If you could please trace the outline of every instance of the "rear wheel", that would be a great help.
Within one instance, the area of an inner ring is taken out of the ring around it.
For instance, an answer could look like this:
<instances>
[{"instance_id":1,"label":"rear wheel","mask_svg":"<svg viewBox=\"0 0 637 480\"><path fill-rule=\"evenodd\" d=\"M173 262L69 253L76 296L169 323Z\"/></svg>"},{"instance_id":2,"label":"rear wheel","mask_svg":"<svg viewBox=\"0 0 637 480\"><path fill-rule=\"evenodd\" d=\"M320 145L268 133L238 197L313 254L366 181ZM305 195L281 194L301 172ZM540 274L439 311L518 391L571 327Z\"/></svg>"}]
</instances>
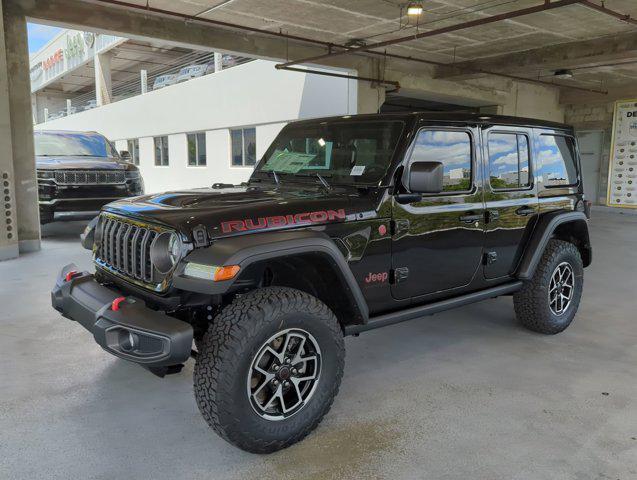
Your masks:
<instances>
[{"instance_id":1,"label":"rear wheel","mask_svg":"<svg viewBox=\"0 0 637 480\"><path fill-rule=\"evenodd\" d=\"M582 294L583 280L583 266L581 256L576 246L568 242L554 239L549 242L532 279L525 283L524 287L514 295L514 304L516 315L520 322L529 329L543 334L556 334L566 329L572 321L577 311Z\"/></svg>"},{"instance_id":2,"label":"rear wheel","mask_svg":"<svg viewBox=\"0 0 637 480\"><path fill-rule=\"evenodd\" d=\"M324 303L305 293L291 288L267 287L238 297L216 317L198 345L200 349L194 372L195 395L199 409L207 423L223 438L245 450L257 453L268 453L284 448L302 439L315 428L329 409L338 390L343 371L345 349L341 328L334 315Z\"/></svg>"}]
</instances>

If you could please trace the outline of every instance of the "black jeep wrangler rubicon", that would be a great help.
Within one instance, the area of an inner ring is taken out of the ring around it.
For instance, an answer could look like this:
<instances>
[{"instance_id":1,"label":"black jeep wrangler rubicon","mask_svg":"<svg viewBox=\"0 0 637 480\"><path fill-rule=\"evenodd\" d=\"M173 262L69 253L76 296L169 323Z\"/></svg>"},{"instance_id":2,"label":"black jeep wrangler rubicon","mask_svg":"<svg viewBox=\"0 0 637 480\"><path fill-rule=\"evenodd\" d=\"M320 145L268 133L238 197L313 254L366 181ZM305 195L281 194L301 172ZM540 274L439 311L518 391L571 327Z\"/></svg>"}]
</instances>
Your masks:
<instances>
[{"instance_id":1,"label":"black jeep wrangler rubicon","mask_svg":"<svg viewBox=\"0 0 637 480\"><path fill-rule=\"evenodd\" d=\"M162 376L177 371L193 355L195 398L205 420L219 435L243 449L254 452L272 452L295 443L312 431L329 409L341 382L345 354L343 337L501 295L512 295L516 316L523 325L537 332L556 335L572 322L582 295L583 269L592 261L578 152L572 129L567 126L527 119L490 116L409 113L337 117L291 123L283 129L258 164L248 182L241 186L217 184L211 188L143 196L108 204L86 230L82 243L93 251L95 273L81 272L72 264L62 269L51 295L54 308L91 331L97 343L113 355L137 363Z\"/></svg>"}]
</instances>

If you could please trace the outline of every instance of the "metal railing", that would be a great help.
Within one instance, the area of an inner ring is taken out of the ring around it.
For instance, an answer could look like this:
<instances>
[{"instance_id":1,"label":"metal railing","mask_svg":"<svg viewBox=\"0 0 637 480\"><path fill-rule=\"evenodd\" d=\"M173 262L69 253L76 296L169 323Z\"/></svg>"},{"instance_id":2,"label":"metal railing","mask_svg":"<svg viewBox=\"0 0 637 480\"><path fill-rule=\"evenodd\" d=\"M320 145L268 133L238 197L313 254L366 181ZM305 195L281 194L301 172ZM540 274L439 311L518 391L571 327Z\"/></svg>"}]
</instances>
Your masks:
<instances>
[{"instance_id":1,"label":"metal railing","mask_svg":"<svg viewBox=\"0 0 637 480\"><path fill-rule=\"evenodd\" d=\"M176 79L161 88L168 88L172 85L210 74L215 73L214 60L214 52L199 52L193 51L176 59L170 66L163 65L156 68L147 70L147 90L151 91L158 88L153 88L157 79L167 75L173 75L177 77L180 71L186 67L205 64L208 68L200 75L180 81ZM141 74L141 69L140 74L134 75L113 85L111 92L111 103L119 101L139 95L143 93ZM94 89L88 92L70 98L71 108L49 113L47 120L52 120L97 107ZM221 62L223 70L247 63L255 59L251 58L223 54Z\"/></svg>"}]
</instances>

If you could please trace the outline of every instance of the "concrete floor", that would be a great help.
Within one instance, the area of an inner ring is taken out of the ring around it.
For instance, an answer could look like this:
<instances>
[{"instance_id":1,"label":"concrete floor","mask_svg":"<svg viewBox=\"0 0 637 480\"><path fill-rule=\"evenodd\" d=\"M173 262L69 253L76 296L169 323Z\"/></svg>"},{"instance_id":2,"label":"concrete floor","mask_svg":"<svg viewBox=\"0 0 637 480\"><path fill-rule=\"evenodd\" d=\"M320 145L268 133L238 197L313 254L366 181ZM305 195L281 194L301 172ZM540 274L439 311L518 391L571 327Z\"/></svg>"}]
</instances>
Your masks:
<instances>
[{"instance_id":1,"label":"concrete floor","mask_svg":"<svg viewBox=\"0 0 637 480\"><path fill-rule=\"evenodd\" d=\"M299 445L270 456L249 455L229 445L208 429L198 412L191 392L192 363L180 374L162 380L135 366L104 353L81 327L60 317L49 305L49 291L58 268L71 260L89 269L89 255L77 242L80 224L56 224L47 228L43 251L0 264L0 356L0 479L74 478L210 479L339 479L343 478L442 479L637 479L637 216L595 212L592 227L595 264L586 270L583 303L573 325L561 335L548 337L529 332L516 325L510 298L501 298L347 339L348 357L340 395L319 429Z\"/></svg>"}]
</instances>

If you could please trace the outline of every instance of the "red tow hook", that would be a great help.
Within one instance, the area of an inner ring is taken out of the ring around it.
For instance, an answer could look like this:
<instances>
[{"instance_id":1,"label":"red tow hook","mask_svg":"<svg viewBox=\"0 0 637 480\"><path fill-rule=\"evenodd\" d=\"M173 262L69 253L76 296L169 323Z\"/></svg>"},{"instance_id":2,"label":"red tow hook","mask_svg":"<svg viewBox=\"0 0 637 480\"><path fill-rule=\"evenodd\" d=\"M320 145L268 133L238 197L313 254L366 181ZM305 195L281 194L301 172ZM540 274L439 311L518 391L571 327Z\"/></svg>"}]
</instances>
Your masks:
<instances>
[{"instance_id":1,"label":"red tow hook","mask_svg":"<svg viewBox=\"0 0 637 480\"><path fill-rule=\"evenodd\" d=\"M125 301L126 301L126 297L122 297L124 296L116 298L112 302L111 309L114 311L119 311L121 307L120 306L121 303Z\"/></svg>"},{"instance_id":2,"label":"red tow hook","mask_svg":"<svg viewBox=\"0 0 637 480\"><path fill-rule=\"evenodd\" d=\"M65 281L68 282L73 278L79 275L79 272L78 272L74 270L67 272L67 274L65 276Z\"/></svg>"}]
</instances>

